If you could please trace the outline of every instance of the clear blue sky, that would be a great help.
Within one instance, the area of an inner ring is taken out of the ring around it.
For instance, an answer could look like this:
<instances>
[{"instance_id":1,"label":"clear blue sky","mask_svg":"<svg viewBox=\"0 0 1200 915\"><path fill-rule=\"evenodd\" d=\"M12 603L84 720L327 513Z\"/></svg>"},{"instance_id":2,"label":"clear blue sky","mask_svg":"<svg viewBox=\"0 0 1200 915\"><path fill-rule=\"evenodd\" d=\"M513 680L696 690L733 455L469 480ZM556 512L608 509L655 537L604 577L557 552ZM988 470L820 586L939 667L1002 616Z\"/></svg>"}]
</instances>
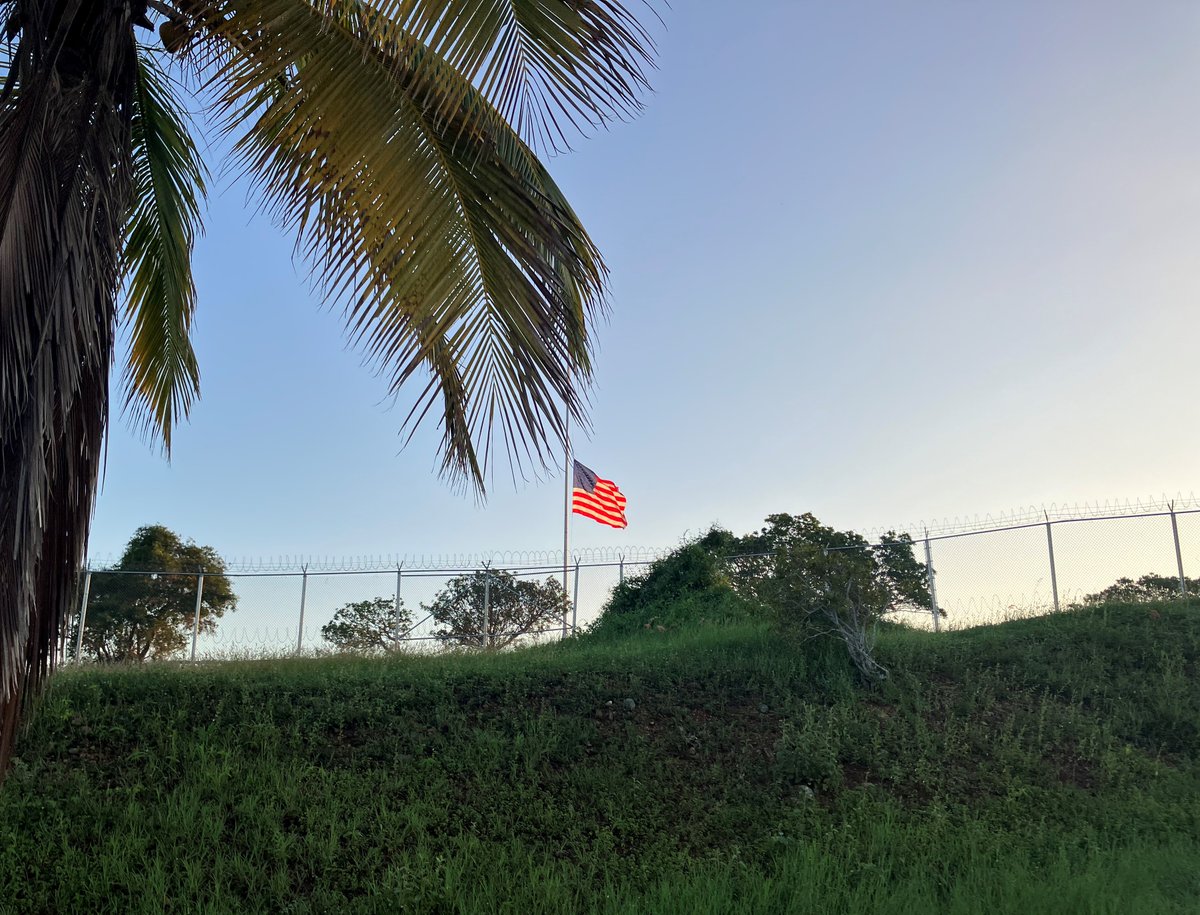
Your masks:
<instances>
[{"instance_id":1,"label":"clear blue sky","mask_svg":"<svg viewBox=\"0 0 1200 915\"><path fill-rule=\"evenodd\" d=\"M837 527L872 527L1049 502L1173 493L1197 488L1196 356L1200 325L1200 6L1192 2L770 2L734 5L704 0L666 10L655 91L642 118L585 141L550 165L612 267L612 317L599 331L593 438L576 448L580 460L619 483L629 498L630 528L620 533L579 518L572 528L578 546L668 545L717 521L741 533L774 511L811 511ZM485 506L451 490L435 476L438 430L427 426L402 453L396 432L407 410L383 402L385 387L345 345L339 318L310 296L288 240L245 206L245 188L224 182L196 255L203 394L168 463L131 434L115 407L104 481L92 535L92 557L114 557L139 524L161 522L230 556L438 554L561 547L561 476L514 489L502 467Z\"/></svg>"}]
</instances>

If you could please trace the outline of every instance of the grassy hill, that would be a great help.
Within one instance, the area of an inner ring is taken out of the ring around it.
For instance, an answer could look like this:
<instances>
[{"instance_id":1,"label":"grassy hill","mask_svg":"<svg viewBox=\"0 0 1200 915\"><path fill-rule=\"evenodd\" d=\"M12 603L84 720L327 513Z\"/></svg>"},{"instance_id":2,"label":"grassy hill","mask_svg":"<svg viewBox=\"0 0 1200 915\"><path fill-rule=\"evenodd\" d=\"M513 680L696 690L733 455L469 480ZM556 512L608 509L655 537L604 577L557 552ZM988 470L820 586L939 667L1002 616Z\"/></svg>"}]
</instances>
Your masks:
<instances>
[{"instance_id":1,"label":"grassy hill","mask_svg":"<svg viewBox=\"0 0 1200 915\"><path fill-rule=\"evenodd\" d=\"M495 656L306 660L68 671L55 680L19 746L15 767L0 791L0 912L258 912L771 913L1193 913L1200 910L1200 604L1104 607L942 635L890 628L880 639L880 657L893 674L881 689L861 690L841 652L815 643L793 644L753 621L640 631Z\"/></svg>"}]
</instances>

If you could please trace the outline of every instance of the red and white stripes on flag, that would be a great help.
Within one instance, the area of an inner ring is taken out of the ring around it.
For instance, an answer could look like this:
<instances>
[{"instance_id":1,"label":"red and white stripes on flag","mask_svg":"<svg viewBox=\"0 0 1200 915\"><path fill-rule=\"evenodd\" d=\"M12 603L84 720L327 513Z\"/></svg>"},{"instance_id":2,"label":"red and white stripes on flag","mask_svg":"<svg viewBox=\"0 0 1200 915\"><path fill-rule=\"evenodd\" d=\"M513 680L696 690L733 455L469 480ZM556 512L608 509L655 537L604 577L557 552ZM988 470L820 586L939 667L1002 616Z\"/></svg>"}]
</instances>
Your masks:
<instances>
[{"instance_id":1,"label":"red and white stripes on flag","mask_svg":"<svg viewBox=\"0 0 1200 915\"><path fill-rule=\"evenodd\" d=\"M572 499L572 511L603 524L616 528L627 528L625 513L626 498L612 481L599 478L595 472L575 460Z\"/></svg>"}]
</instances>

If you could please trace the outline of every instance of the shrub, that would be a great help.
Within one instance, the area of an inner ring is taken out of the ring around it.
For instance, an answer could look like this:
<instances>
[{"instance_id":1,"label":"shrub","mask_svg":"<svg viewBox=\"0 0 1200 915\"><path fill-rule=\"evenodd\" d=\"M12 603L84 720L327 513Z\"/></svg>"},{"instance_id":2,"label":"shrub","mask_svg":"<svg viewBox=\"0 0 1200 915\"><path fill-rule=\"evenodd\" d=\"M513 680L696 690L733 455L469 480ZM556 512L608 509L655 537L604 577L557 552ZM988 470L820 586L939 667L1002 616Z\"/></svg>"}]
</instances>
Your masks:
<instances>
[{"instance_id":1,"label":"shrub","mask_svg":"<svg viewBox=\"0 0 1200 915\"><path fill-rule=\"evenodd\" d=\"M828 728L818 726L810 714L806 721L800 725L790 722L785 723L775 749L775 776L787 785L805 785L813 789L826 790L838 787L842 783L843 777L835 743Z\"/></svg>"},{"instance_id":2,"label":"shrub","mask_svg":"<svg viewBox=\"0 0 1200 915\"><path fill-rule=\"evenodd\" d=\"M616 588L598 620L591 627L592 632L604 635L618 634L655 626L672 627L700 622L719 622L764 616L761 605L737 595L730 582L724 558L728 549L737 540L727 531L715 527L702 537L685 544L651 564L645 572L627 578Z\"/></svg>"}]
</instances>

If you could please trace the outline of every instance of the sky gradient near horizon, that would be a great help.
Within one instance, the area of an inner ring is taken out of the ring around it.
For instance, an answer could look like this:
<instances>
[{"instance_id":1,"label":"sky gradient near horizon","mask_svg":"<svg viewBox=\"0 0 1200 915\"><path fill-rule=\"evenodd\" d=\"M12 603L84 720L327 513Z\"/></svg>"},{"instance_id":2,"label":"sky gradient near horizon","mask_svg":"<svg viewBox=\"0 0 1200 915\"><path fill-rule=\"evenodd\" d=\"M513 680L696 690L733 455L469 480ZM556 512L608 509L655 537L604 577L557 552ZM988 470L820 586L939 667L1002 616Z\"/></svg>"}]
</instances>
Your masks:
<instances>
[{"instance_id":1,"label":"sky gradient near horizon","mask_svg":"<svg viewBox=\"0 0 1200 915\"><path fill-rule=\"evenodd\" d=\"M1200 5L1183 2L849 3L765 2L736 9L707 0L665 10L655 90L642 117L586 140L548 163L612 269L612 318L599 327L592 440L577 442L576 458L619 484L629 500L626 532L575 519L573 546L669 545L716 522L743 533L774 511L811 512L836 527L867 528L1046 503L1190 492L1197 487L1200 424L1194 422L1200 281ZM232 557L444 554L561 549L562 474L514 488L501 465L483 506L436 478L438 429L427 424L402 452L397 434L408 404L388 405L384 386L346 345L340 319L309 292L289 240L247 206L242 183L218 181L196 257L202 398L176 436L170 464L133 435L116 406L90 552L95 560L116 557L135 526L158 522Z\"/></svg>"}]
</instances>

